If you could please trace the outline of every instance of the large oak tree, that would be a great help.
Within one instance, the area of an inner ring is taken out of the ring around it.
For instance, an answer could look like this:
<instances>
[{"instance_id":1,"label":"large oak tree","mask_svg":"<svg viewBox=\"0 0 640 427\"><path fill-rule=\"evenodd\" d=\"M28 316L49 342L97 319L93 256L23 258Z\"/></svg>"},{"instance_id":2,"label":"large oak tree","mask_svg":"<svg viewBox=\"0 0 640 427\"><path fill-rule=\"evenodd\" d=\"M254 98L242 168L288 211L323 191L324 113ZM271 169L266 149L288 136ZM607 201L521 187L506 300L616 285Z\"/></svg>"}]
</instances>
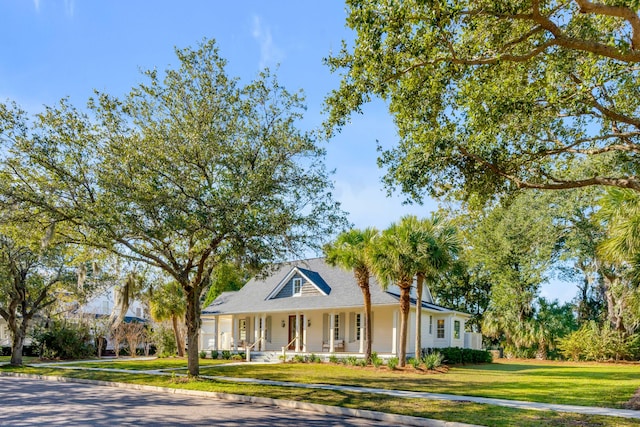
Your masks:
<instances>
[{"instance_id":1,"label":"large oak tree","mask_svg":"<svg viewBox=\"0 0 640 427\"><path fill-rule=\"evenodd\" d=\"M452 192L464 198L478 194L482 199L519 188L562 189L596 185L620 187L640 191L640 95L640 20L637 1L602 2L585 0L561 1L518 1L468 0L444 1L347 0L347 25L357 33L355 41L327 60L332 69L342 74L342 84L327 99L329 133L345 125L350 114L374 97L386 99L399 130L399 144L381 154L380 163L388 169L385 180L390 187L399 187L418 201L424 194L437 195Z\"/></svg>"},{"instance_id":2,"label":"large oak tree","mask_svg":"<svg viewBox=\"0 0 640 427\"><path fill-rule=\"evenodd\" d=\"M297 129L303 108L301 96L288 92L266 71L245 87L225 73L225 64L213 41L205 41L196 48L176 49L179 66L164 72L146 71L147 82L136 87L122 100L99 92L89 103L86 115L65 101L48 109L29 124L27 115L14 106L0 105L0 137L9 155L3 160L1 178L4 198L21 204L23 209L44 209L55 221L68 223L67 241L109 250L120 256L150 264L171 276L185 291L189 375L199 375L198 348L201 300L216 266L233 259L247 265L260 265L319 244L319 240L343 224L343 215L329 193L331 185L323 161L323 150L317 146L312 135Z\"/></svg>"}]
</instances>

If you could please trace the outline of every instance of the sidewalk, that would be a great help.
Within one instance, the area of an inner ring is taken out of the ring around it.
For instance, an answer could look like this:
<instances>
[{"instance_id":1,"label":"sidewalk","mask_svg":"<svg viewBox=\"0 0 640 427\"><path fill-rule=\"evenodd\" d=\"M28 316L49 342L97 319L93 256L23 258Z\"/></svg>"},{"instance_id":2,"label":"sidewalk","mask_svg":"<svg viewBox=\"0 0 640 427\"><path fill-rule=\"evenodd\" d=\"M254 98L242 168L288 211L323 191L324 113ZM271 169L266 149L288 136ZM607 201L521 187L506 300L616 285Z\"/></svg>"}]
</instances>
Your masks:
<instances>
[{"instance_id":1,"label":"sidewalk","mask_svg":"<svg viewBox=\"0 0 640 427\"><path fill-rule=\"evenodd\" d=\"M346 391L360 393L369 393L404 398L439 400L480 403L520 409L541 410L547 410L559 412L566 412L590 415L596 415L640 419L640 411L623 409L557 404L501 399L459 395L409 391L351 386L320 384L299 383L283 381L266 380L251 378L238 378L234 377L201 375L202 378L221 381L290 387L309 389L317 389L337 391ZM110 368L89 368L78 366L67 366L63 363L46 363L33 366L54 366L62 369L85 370L124 373L133 373L154 375L185 376L187 374L177 374L174 369L160 370L130 370Z\"/></svg>"}]
</instances>

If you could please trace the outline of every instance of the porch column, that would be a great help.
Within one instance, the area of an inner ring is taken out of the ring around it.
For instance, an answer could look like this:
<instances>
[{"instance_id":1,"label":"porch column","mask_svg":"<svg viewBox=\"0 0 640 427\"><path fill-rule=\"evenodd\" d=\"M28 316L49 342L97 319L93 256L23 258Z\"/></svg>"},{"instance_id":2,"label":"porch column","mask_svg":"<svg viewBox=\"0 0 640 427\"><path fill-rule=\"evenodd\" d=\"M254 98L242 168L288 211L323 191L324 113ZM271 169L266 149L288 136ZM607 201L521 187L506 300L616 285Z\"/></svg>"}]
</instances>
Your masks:
<instances>
[{"instance_id":1,"label":"porch column","mask_svg":"<svg viewBox=\"0 0 640 427\"><path fill-rule=\"evenodd\" d=\"M295 351L296 353L300 352L300 347L301 349L300 342L300 316L299 312L296 312L295 317Z\"/></svg>"},{"instance_id":2,"label":"porch column","mask_svg":"<svg viewBox=\"0 0 640 427\"><path fill-rule=\"evenodd\" d=\"M360 338L359 349L359 353L364 353L365 333L365 316L364 312L360 312Z\"/></svg>"},{"instance_id":3,"label":"porch column","mask_svg":"<svg viewBox=\"0 0 640 427\"><path fill-rule=\"evenodd\" d=\"M398 320L398 310L394 310L393 314L393 318L392 339L392 354L397 354L397 348Z\"/></svg>"},{"instance_id":4,"label":"porch column","mask_svg":"<svg viewBox=\"0 0 640 427\"><path fill-rule=\"evenodd\" d=\"M307 324L309 320L307 319L303 319L302 324L302 350L303 352L307 352Z\"/></svg>"},{"instance_id":5,"label":"porch column","mask_svg":"<svg viewBox=\"0 0 640 427\"><path fill-rule=\"evenodd\" d=\"M266 330L266 314L263 313L262 317L261 318L261 325L260 336L259 351L264 351L266 348L265 338Z\"/></svg>"},{"instance_id":6,"label":"porch column","mask_svg":"<svg viewBox=\"0 0 640 427\"><path fill-rule=\"evenodd\" d=\"M331 311L330 316L329 323L330 327L329 336L329 352L334 354L335 350L335 344L334 340L335 330L335 313Z\"/></svg>"},{"instance_id":7,"label":"porch column","mask_svg":"<svg viewBox=\"0 0 640 427\"><path fill-rule=\"evenodd\" d=\"M218 350L220 349L219 344L219 316L215 316L214 319L214 344L213 349L217 351Z\"/></svg>"},{"instance_id":8,"label":"porch column","mask_svg":"<svg viewBox=\"0 0 640 427\"><path fill-rule=\"evenodd\" d=\"M260 318L258 314L254 315L254 338L253 343L257 343L260 336Z\"/></svg>"},{"instance_id":9,"label":"porch column","mask_svg":"<svg viewBox=\"0 0 640 427\"><path fill-rule=\"evenodd\" d=\"M235 315L233 316L232 317L232 342L233 340L231 347L233 350L237 351L237 347L239 336L238 338L239 329L238 320Z\"/></svg>"}]
</instances>

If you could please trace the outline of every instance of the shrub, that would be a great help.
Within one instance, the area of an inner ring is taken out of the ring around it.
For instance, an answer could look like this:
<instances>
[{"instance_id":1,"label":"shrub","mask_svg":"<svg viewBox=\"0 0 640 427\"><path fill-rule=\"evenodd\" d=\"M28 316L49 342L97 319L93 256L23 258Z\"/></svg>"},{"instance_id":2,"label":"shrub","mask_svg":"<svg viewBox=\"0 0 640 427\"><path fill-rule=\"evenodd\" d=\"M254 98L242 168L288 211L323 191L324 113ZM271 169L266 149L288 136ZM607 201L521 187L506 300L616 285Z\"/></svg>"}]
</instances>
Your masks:
<instances>
[{"instance_id":1,"label":"shrub","mask_svg":"<svg viewBox=\"0 0 640 427\"><path fill-rule=\"evenodd\" d=\"M240 361L244 360L244 357L240 354L234 354L230 356L230 359L236 361Z\"/></svg>"},{"instance_id":2,"label":"shrub","mask_svg":"<svg viewBox=\"0 0 640 427\"><path fill-rule=\"evenodd\" d=\"M203 350L199 352L199 357L202 359L206 359L207 354L206 351Z\"/></svg>"},{"instance_id":3,"label":"shrub","mask_svg":"<svg viewBox=\"0 0 640 427\"><path fill-rule=\"evenodd\" d=\"M231 352L228 350L223 350L222 353L222 359L227 360L231 359Z\"/></svg>"},{"instance_id":4,"label":"shrub","mask_svg":"<svg viewBox=\"0 0 640 427\"><path fill-rule=\"evenodd\" d=\"M340 363L338 358L335 354L331 354L329 357L329 362L335 364Z\"/></svg>"},{"instance_id":5,"label":"shrub","mask_svg":"<svg viewBox=\"0 0 640 427\"><path fill-rule=\"evenodd\" d=\"M563 356L571 360L603 361L606 360L637 360L640 355L640 334L626 336L623 332L612 329L608 324L600 328L594 321L584 325L578 330L559 340L558 347Z\"/></svg>"},{"instance_id":6,"label":"shrub","mask_svg":"<svg viewBox=\"0 0 640 427\"><path fill-rule=\"evenodd\" d=\"M492 363L492 357L490 352L486 350L482 350L464 349L456 347L446 347L448 348L424 349L424 354L430 354L436 352L441 353L443 361L449 364L458 364L471 363L475 364L482 363Z\"/></svg>"},{"instance_id":7,"label":"shrub","mask_svg":"<svg viewBox=\"0 0 640 427\"><path fill-rule=\"evenodd\" d=\"M312 353L309 357L309 362L314 363L321 363L322 361L322 359L317 355Z\"/></svg>"},{"instance_id":8,"label":"shrub","mask_svg":"<svg viewBox=\"0 0 640 427\"><path fill-rule=\"evenodd\" d=\"M352 366L357 366L358 360L356 356L348 356L346 359L346 364Z\"/></svg>"},{"instance_id":9,"label":"shrub","mask_svg":"<svg viewBox=\"0 0 640 427\"><path fill-rule=\"evenodd\" d=\"M151 336L151 341L155 344L156 348L156 352L159 357L167 357L175 355L177 352L177 348L175 340L175 336L171 328L168 328L160 325L153 329Z\"/></svg>"},{"instance_id":10,"label":"shrub","mask_svg":"<svg viewBox=\"0 0 640 427\"><path fill-rule=\"evenodd\" d=\"M292 362L297 363L305 363L307 360L304 356L297 354L292 358Z\"/></svg>"},{"instance_id":11,"label":"shrub","mask_svg":"<svg viewBox=\"0 0 640 427\"><path fill-rule=\"evenodd\" d=\"M377 368L381 366L383 364L383 360L380 358L376 352L373 352L371 356L371 362L373 366Z\"/></svg>"},{"instance_id":12,"label":"shrub","mask_svg":"<svg viewBox=\"0 0 640 427\"><path fill-rule=\"evenodd\" d=\"M366 360L362 359L358 359L355 366L364 367L368 366Z\"/></svg>"},{"instance_id":13,"label":"shrub","mask_svg":"<svg viewBox=\"0 0 640 427\"><path fill-rule=\"evenodd\" d=\"M415 370L419 369L421 363L420 359L414 358L410 358L409 357L408 362Z\"/></svg>"},{"instance_id":14,"label":"shrub","mask_svg":"<svg viewBox=\"0 0 640 427\"><path fill-rule=\"evenodd\" d=\"M79 359L93 356L95 350L92 341L88 326L81 324L76 324L56 321L52 323L48 329L43 329L34 333L34 342L35 346L39 351L39 357L44 358L69 359Z\"/></svg>"},{"instance_id":15,"label":"shrub","mask_svg":"<svg viewBox=\"0 0 640 427\"><path fill-rule=\"evenodd\" d=\"M211 350L211 358L214 359L218 359L219 354L217 350L213 350L212 352Z\"/></svg>"},{"instance_id":16,"label":"shrub","mask_svg":"<svg viewBox=\"0 0 640 427\"><path fill-rule=\"evenodd\" d=\"M433 370L441 366L443 359L443 355L438 352L434 352L432 353L427 355L423 357L423 361L427 370Z\"/></svg>"},{"instance_id":17,"label":"shrub","mask_svg":"<svg viewBox=\"0 0 640 427\"><path fill-rule=\"evenodd\" d=\"M392 357L387 361L387 365L390 369L395 370L399 362L399 359L396 357Z\"/></svg>"}]
</instances>

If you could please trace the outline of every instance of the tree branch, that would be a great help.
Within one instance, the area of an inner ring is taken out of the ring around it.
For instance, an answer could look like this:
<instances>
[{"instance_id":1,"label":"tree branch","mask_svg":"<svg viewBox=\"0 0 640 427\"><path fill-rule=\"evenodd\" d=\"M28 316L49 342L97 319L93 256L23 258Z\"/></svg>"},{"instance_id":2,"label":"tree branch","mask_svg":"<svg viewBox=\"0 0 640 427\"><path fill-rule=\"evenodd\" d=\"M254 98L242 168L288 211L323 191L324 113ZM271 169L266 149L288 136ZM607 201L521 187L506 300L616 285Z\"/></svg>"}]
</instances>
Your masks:
<instances>
[{"instance_id":1,"label":"tree branch","mask_svg":"<svg viewBox=\"0 0 640 427\"><path fill-rule=\"evenodd\" d=\"M575 0L578 5L579 5L581 13L590 13L598 15L602 15L621 18L627 21L630 25L632 29L631 46L634 50L640 47L640 19L634 10L626 6L612 6L599 3L594 3L588 0Z\"/></svg>"}]
</instances>

